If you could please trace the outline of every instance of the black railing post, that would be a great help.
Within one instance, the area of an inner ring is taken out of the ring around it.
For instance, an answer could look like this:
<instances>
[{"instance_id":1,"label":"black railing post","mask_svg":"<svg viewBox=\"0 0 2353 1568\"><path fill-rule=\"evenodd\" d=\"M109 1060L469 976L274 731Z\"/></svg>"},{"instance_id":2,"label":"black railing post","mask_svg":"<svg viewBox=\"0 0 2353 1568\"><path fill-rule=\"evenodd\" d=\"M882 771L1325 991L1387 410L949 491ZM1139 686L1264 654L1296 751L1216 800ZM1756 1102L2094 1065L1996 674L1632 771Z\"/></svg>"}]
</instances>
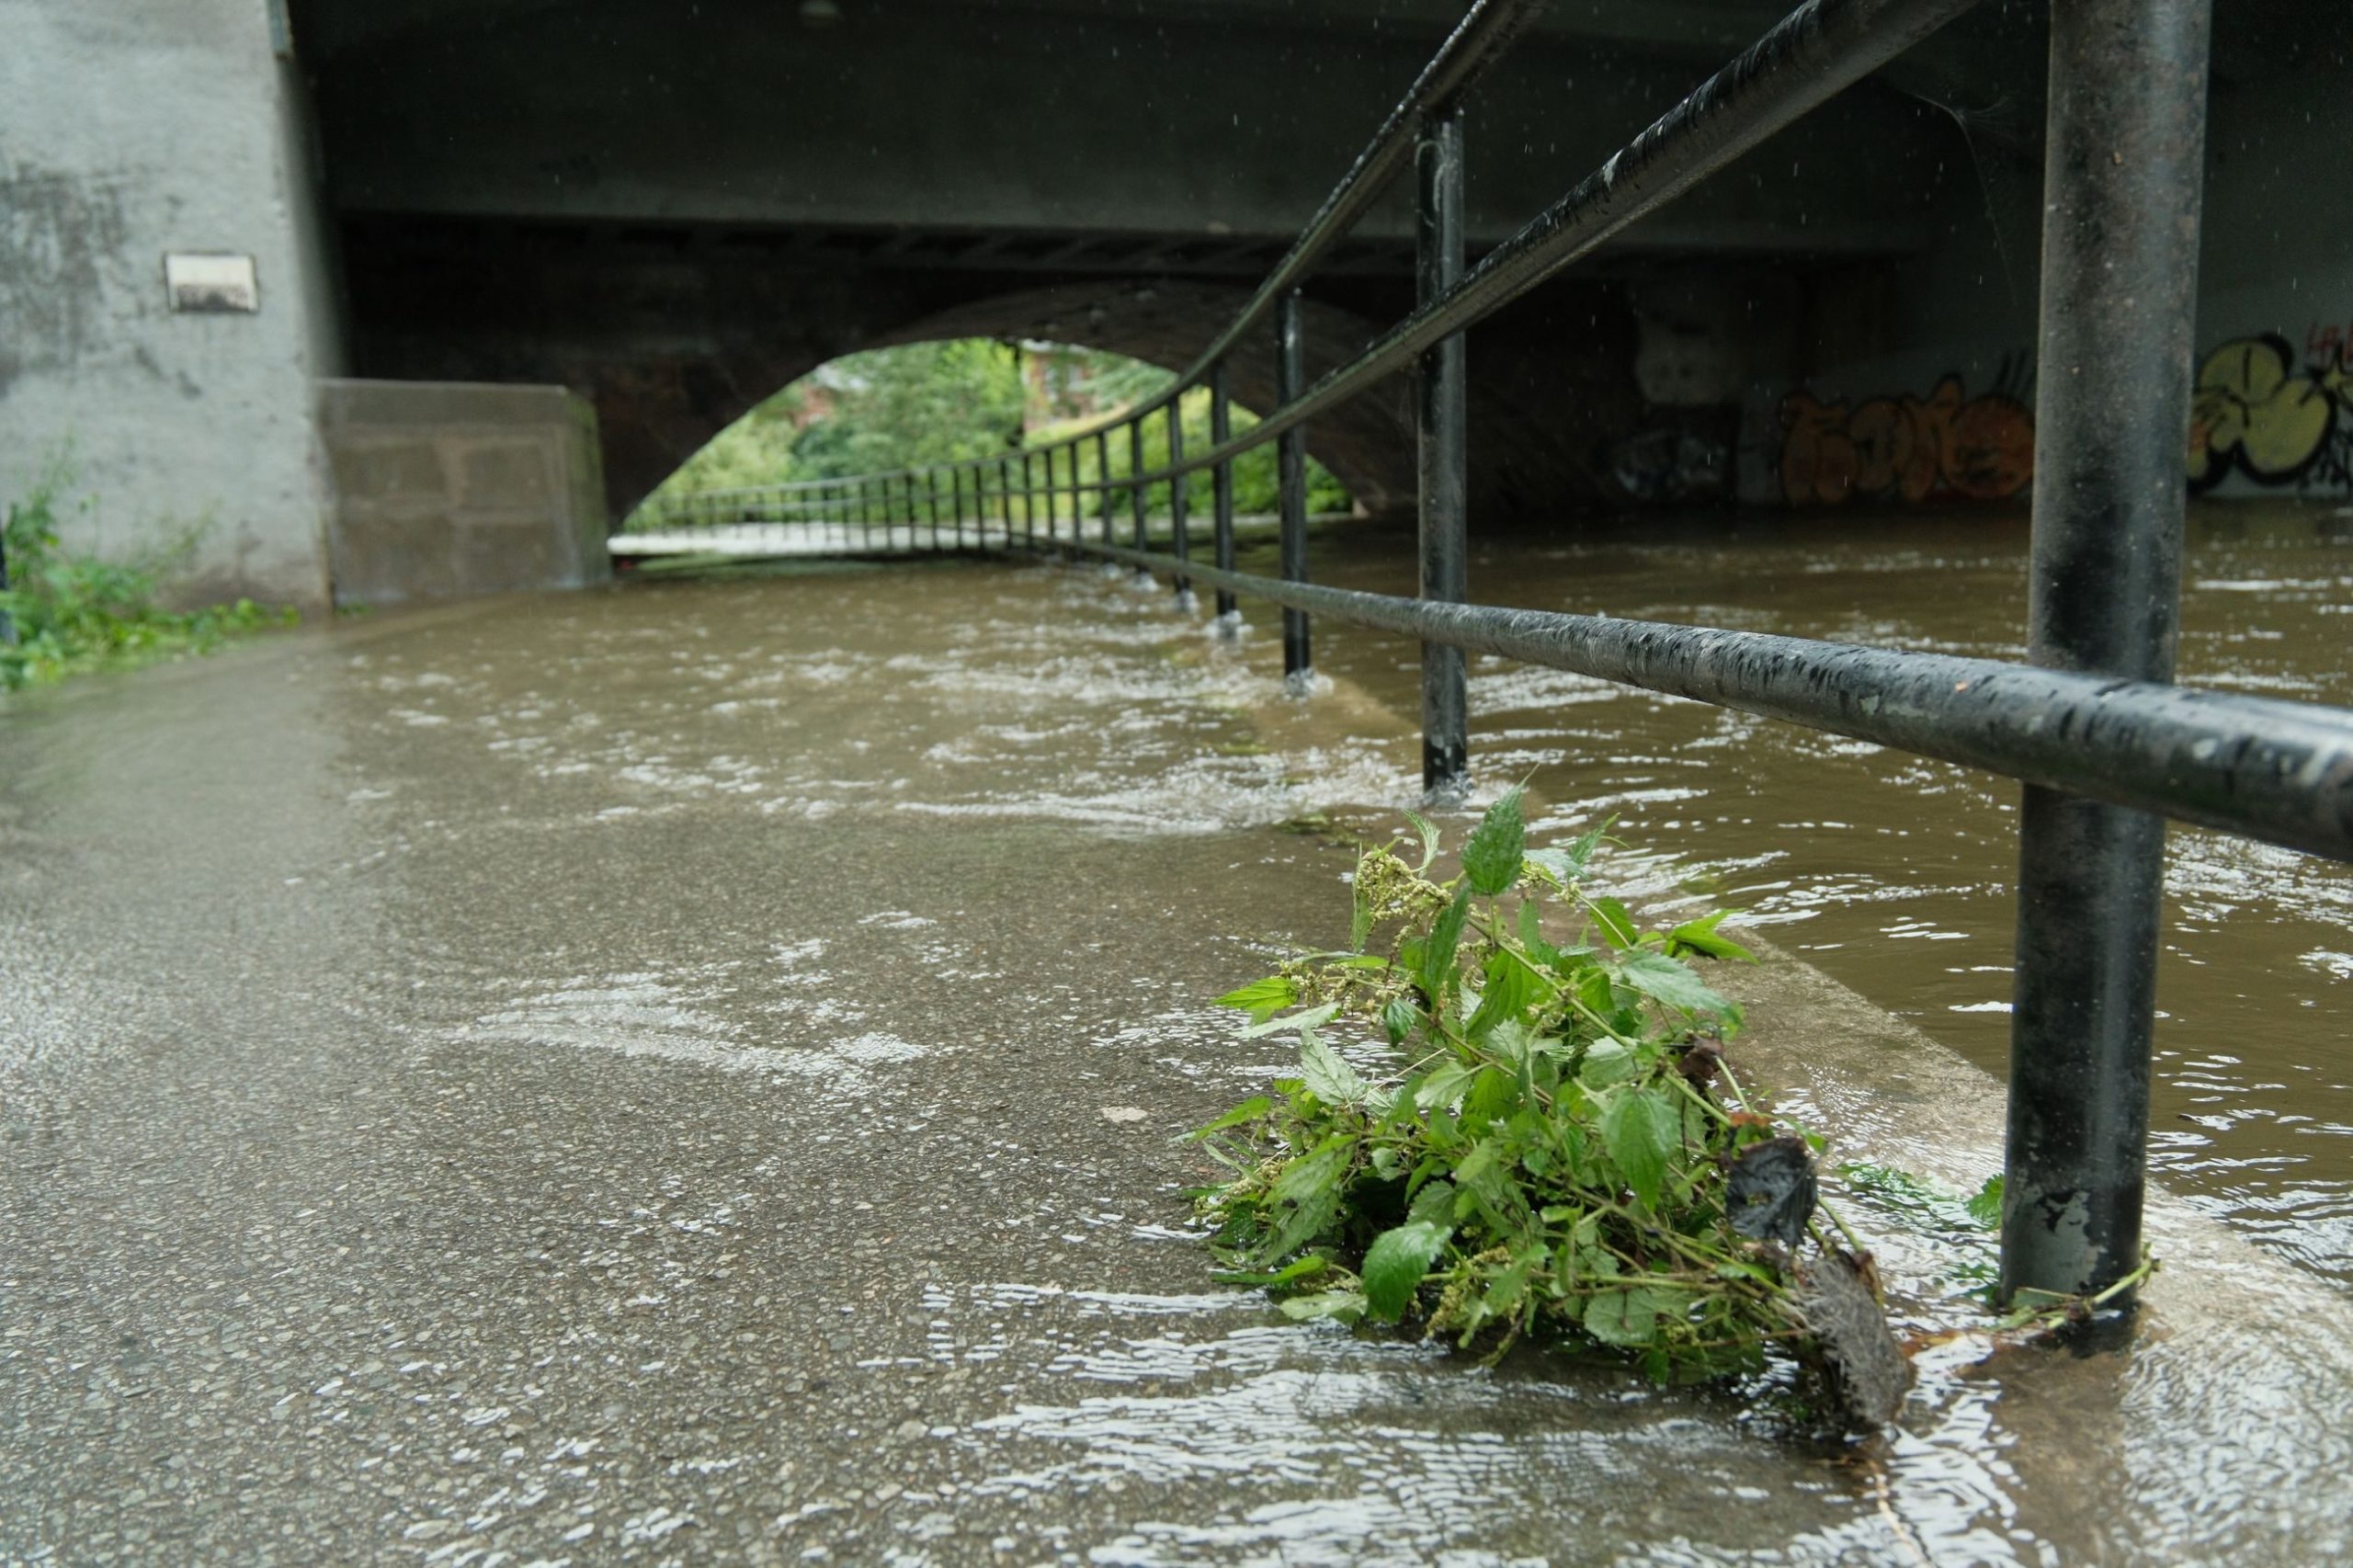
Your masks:
<instances>
[{"instance_id":1,"label":"black railing post","mask_svg":"<svg viewBox=\"0 0 2353 1568\"><path fill-rule=\"evenodd\" d=\"M1047 495L1047 520L1049 541L1056 545L1060 545L1059 524L1060 496L1055 481L1056 462L1056 449L1049 449L1045 459ZM1075 449L1063 449L1070 451L1071 481L1075 483Z\"/></svg>"},{"instance_id":2,"label":"black railing post","mask_svg":"<svg viewBox=\"0 0 2353 1568\"><path fill-rule=\"evenodd\" d=\"M1213 560L1218 569L1230 572L1235 569L1234 537L1234 497L1233 459L1218 462L1213 469ZM1210 383L1211 392L1210 437L1213 447L1223 445L1231 437L1231 410L1227 367L1222 359L1211 371ZM1217 620L1220 629L1231 634L1238 626L1238 599L1231 588L1219 586L1215 598Z\"/></svg>"},{"instance_id":3,"label":"black railing post","mask_svg":"<svg viewBox=\"0 0 2353 1568\"><path fill-rule=\"evenodd\" d=\"M1302 583L1307 580L1306 540L1306 481L1302 426L1294 426L1278 436L1278 464L1280 496L1280 568L1283 580ZM1283 295L1276 312L1276 369L1278 407L1299 397L1304 383L1304 352L1299 293L1295 289ZM1283 612L1284 665L1287 680L1301 682L1312 668L1311 626L1307 612L1286 607Z\"/></svg>"},{"instance_id":4,"label":"black railing post","mask_svg":"<svg viewBox=\"0 0 2353 1568\"><path fill-rule=\"evenodd\" d=\"M938 469L930 469L926 473L926 506L930 535L930 546L935 552L941 548L940 513L940 495Z\"/></svg>"},{"instance_id":5,"label":"black railing post","mask_svg":"<svg viewBox=\"0 0 2353 1568\"><path fill-rule=\"evenodd\" d=\"M1189 562L1189 476L1179 472L1170 480L1172 551L1181 564L1175 579L1174 593L1179 608L1189 609L1194 602L1191 580L1181 565ZM1181 419L1181 393L1168 403L1166 419L1169 462L1172 466L1182 462L1184 439Z\"/></svg>"},{"instance_id":6,"label":"black railing post","mask_svg":"<svg viewBox=\"0 0 2353 1568\"><path fill-rule=\"evenodd\" d=\"M1463 335L1458 332L1442 339L1420 355L1416 381L1420 597L1459 604L1467 598L1466 432L1466 359ZM1463 155L1461 109L1450 108L1426 119L1417 143L1416 277L1418 303L1427 307L1460 281L1463 264ZM1460 648L1425 642L1421 647L1424 787L1427 792L1442 793L1460 789L1467 771L1467 700L1464 654Z\"/></svg>"},{"instance_id":7,"label":"black railing post","mask_svg":"<svg viewBox=\"0 0 2353 1568\"><path fill-rule=\"evenodd\" d=\"M1051 554L1052 546L1058 542L1057 468L1057 455L1054 449L1049 447L1041 454L1042 478L1042 517L1045 540Z\"/></svg>"},{"instance_id":8,"label":"black railing post","mask_svg":"<svg viewBox=\"0 0 2353 1568\"><path fill-rule=\"evenodd\" d=\"M1097 479L1102 487L1098 493L1098 498L1103 542L1108 545L1113 542L1113 497L1108 484L1109 473L1109 448L1108 431L1098 431L1097 435Z\"/></svg>"},{"instance_id":9,"label":"black railing post","mask_svg":"<svg viewBox=\"0 0 2353 1568\"><path fill-rule=\"evenodd\" d=\"M966 515L964 496L964 484L965 468L961 464L950 471L950 508L952 520L954 545L961 551L966 545L965 529Z\"/></svg>"},{"instance_id":10,"label":"black railing post","mask_svg":"<svg viewBox=\"0 0 2353 1568\"><path fill-rule=\"evenodd\" d=\"M1025 547L1034 551L1037 542L1037 524L1040 506L1034 464L1034 454L1025 449L1020 460L1020 474L1023 519L1023 540Z\"/></svg>"},{"instance_id":11,"label":"black railing post","mask_svg":"<svg viewBox=\"0 0 2353 1568\"><path fill-rule=\"evenodd\" d=\"M1133 528L1133 548L1138 551L1148 551L1147 504L1146 487L1138 478L1145 470L1144 449L1142 417L1130 421L1130 467ZM1150 573L1139 564L1133 575L1140 581L1149 580Z\"/></svg>"},{"instance_id":12,"label":"black railing post","mask_svg":"<svg viewBox=\"0 0 2353 1568\"><path fill-rule=\"evenodd\" d=\"M2040 665L2129 679L2170 680L2176 652L2206 101L2210 0L2055 0L2052 21L2029 612L2029 658ZM2136 1268L2140 1257L2164 835L2162 818L2031 786L2021 801L2018 914L2002 1233L2001 1290L2098 1291Z\"/></svg>"}]
</instances>

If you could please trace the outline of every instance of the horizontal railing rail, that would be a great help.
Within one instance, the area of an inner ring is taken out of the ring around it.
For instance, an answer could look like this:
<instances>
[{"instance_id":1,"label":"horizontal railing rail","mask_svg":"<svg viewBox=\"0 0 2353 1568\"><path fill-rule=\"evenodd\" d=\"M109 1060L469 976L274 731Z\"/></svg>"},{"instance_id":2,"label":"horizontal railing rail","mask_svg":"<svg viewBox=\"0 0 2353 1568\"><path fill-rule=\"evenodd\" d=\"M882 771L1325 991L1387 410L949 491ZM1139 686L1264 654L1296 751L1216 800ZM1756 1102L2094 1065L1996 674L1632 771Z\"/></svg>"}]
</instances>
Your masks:
<instances>
[{"instance_id":1,"label":"horizontal railing rail","mask_svg":"<svg viewBox=\"0 0 2353 1568\"><path fill-rule=\"evenodd\" d=\"M2340 860L2353 860L2353 710L2004 662L1688 625L1413 598L1227 571L1124 547L1082 543L1069 548L1148 569L1178 573L1327 619L1785 721Z\"/></svg>"},{"instance_id":2,"label":"horizontal railing rail","mask_svg":"<svg viewBox=\"0 0 2353 1568\"><path fill-rule=\"evenodd\" d=\"M1461 97L1540 9L1535 0L1479 0L1249 301L1162 392L1100 423L1032 447L953 463L683 497L656 515L834 528L870 546L1067 551L1216 588L1222 620L1245 592L1282 606L1285 674L1307 674L1316 615L1422 641L1425 784L1435 792L1461 787L1468 747L1462 651L1489 653L1748 711L1984 769L2024 781L2002 1289L2098 1290L2138 1265L2164 816L2342 859L2353 859L2353 712L2188 688L2173 684L2211 0L2052 0L2029 664L1465 603L1463 334L1968 11L1978 0L1808 0L1476 264L1464 267ZM1307 583L1305 430L1317 417L1406 371L1415 381L1421 592L1410 598ZM1413 311L1311 385L1305 379L1300 286L1407 165L1416 176L1416 294ZM1272 441L1278 449L1280 577L1234 570L1233 462ZM1234 432L1225 371L1250 333L1272 326L1276 401L1248 430ZM1214 565L1192 557L1188 478L1213 474ZM1182 399L1207 388L1211 438L1185 450ZM1151 550L1148 494L1165 487L1168 551ZM1166 420L1166 459L1146 464L1145 421ZM1113 472L1112 432L1124 431L1125 471Z\"/></svg>"}]
</instances>

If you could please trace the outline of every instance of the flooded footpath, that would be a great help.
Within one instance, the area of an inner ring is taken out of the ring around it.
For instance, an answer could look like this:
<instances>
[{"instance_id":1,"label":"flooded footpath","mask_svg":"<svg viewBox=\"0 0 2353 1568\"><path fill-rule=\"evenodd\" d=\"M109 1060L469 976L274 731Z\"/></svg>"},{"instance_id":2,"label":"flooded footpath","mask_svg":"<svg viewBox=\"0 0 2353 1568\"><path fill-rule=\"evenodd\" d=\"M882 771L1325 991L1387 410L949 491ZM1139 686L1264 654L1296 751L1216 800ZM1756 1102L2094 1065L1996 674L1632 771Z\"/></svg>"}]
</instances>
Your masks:
<instances>
[{"instance_id":1,"label":"flooded footpath","mask_svg":"<svg viewBox=\"0 0 2353 1568\"><path fill-rule=\"evenodd\" d=\"M1485 1371L1430 1346L1285 1321L1259 1296L1216 1286L1181 1192L1211 1171L1172 1140L1287 1068L1209 1001L1290 947L1344 940L1350 851L1302 817L1385 832L1415 791L1407 649L1324 632L1330 692L1290 702L1264 630L1231 648L1123 579L1090 569L946 563L682 581L357 620L127 679L82 681L0 709L0 1562L1106 1563L2334 1563L2353 1557L2353 1301L2334 1261L2265 1249L2212 1194L2157 1205L2161 1271L2130 1349L2086 1356L1960 1338L1931 1349L1896 1430L1857 1449L1806 1441L1723 1390L1669 1390L1534 1353ZM1945 1003L1847 992L1787 961L1747 975L1756 1072L1835 1133L1834 1153L1972 1187L1998 1161L1999 1088L1942 1044ZM1648 897L1749 903L1784 948L1846 941L1786 915L1820 879L1674 824L1733 807L1581 780L1627 712L1559 676L1475 671L1483 767L1538 767L1552 836L1603 810L1631 819L1617 872ZM1984 1240L1922 1233L1856 1193L1909 1327L1961 1322ZM1841 777L1805 821L1893 809ZM1697 777L1660 741L1626 769ZM1720 780L1748 780L1745 744L1713 747Z\"/></svg>"}]
</instances>

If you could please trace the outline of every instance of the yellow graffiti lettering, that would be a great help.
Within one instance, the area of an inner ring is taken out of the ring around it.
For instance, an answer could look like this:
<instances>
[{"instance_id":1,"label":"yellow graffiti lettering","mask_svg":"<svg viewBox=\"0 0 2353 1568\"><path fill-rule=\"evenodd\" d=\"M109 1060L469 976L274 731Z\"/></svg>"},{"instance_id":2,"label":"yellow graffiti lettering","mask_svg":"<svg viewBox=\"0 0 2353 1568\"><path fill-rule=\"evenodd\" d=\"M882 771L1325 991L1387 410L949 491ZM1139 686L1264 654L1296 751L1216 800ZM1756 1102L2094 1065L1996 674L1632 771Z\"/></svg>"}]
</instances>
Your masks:
<instances>
[{"instance_id":1,"label":"yellow graffiti lettering","mask_svg":"<svg viewBox=\"0 0 2353 1568\"><path fill-rule=\"evenodd\" d=\"M2187 472L2194 489L2219 483L2234 464L2259 483L2282 484L2298 478L2319 454L2334 429L2337 396L2347 383L2342 355L2320 371L2295 369L2290 347L2280 337L2268 335L2232 340L2211 351L2200 366L2193 392Z\"/></svg>"}]
</instances>

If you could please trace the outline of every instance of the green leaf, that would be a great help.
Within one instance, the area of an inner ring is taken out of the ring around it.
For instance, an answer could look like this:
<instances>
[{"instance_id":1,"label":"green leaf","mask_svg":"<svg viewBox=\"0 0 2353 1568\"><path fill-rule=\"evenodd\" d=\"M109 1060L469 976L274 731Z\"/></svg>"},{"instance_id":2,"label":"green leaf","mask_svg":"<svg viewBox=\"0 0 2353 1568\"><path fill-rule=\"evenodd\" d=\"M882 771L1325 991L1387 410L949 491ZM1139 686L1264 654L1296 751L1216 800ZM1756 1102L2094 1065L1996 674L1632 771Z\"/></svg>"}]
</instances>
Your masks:
<instances>
[{"instance_id":1,"label":"green leaf","mask_svg":"<svg viewBox=\"0 0 2353 1568\"><path fill-rule=\"evenodd\" d=\"M1588 1047L1578 1074L1579 1080L1590 1087L1597 1089L1626 1081L1636 1074L1638 1063L1631 1051L1623 1042L1606 1039L1593 1041Z\"/></svg>"},{"instance_id":2,"label":"green leaf","mask_svg":"<svg viewBox=\"0 0 2353 1568\"><path fill-rule=\"evenodd\" d=\"M1587 908L1609 946L1622 950L1633 948L1638 940L1637 927L1626 906L1616 898L1604 896L1587 901Z\"/></svg>"},{"instance_id":3,"label":"green leaf","mask_svg":"<svg viewBox=\"0 0 2353 1568\"><path fill-rule=\"evenodd\" d=\"M1428 820L1415 812L1409 811L1404 813L1420 836L1423 853L1421 861L1413 869L1417 876L1427 871L1438 854L1438 830Z\"/></svg>"},{"instance_id":4,"label":"green leaf","mask_svg":"<svg viewBox=\"0 0 2353 1568\"><path fill-rule=\"evenodd\" d=\"M1477 1040L1504 1021L1519 1019L1530 1004L1545 994L1545 983L1523 961L1508 951L1495 950L1487 958L1484 973L1485 983L1479 1004L1465 1028L1465 1037Z\"/></svg>"},{"instance_id":5,"label":"green leaf","mask_svg":"<svg viewBox=\"0 0 2353 1568\"><path fill-rule=\"evenodd\" d=\"M1308 1089L1329 1106L1360 1105L1371 1097L1371 1087L1356 1069L1314 1034L1309 1033L1302 1038L1301 1049L1302 1072Z\"/></svg>"},{"instance_id":6,"label":"green leaf","mask_svg":"<svg viewBox=\"0 0 2353 1568\"><path fill-rule=\"evenodd\" d=\"M1378 1236L1366 1254L1362 1274L1366 1300L1372 1316L1379 1320L1393 1322L1400 1318L1452 1232L1450 1227L1428 1221L1409 1221Z\"/></svg>"},{"instance_id":7,"label":"green leaf","mask_svg":"<svg viewBox=\"0 0 2353 1568\"><path fill-rule=\"evenodd\" d=\"M1502 1139L1490 1137L1481 1140L1456 1166L1454 1176L1458 1187L1476 1191L1493 1187L1498 1171L1506 1165Z\"/></svg>"},{"instance_id":8,"label":"green leaf","mask_svg":"<svg viewBox=\"0 0 2353 1568\"><path fill-rule=\"evenodd\" d=\"M1267 1016L1296 1004L1298 997L1295 983L1288 976L1278 975L1267 977L1239 988L1217 998L1216 1005L1247 1011L1262 1022Z\"/></svg>"},{"instance_id":9,"label":"green leaf","mask_svg":"<svg viewBox=\"0 0 2353 1568\"><path fill-rule=\"evenodd\" d=\"M1456 955L1469 909L1470 891L1466 886L1437 918L1422 960L1420 974L1424 991L1430 998L1434 1012L1443 1009L1445 997L1460 985L1456 968Z\"/></svg>"},{"instance_id":10,"label":"green leaf","mask_svg":"<svg viewBox=\"0 0 2353 1568\"><path fill-rule=\"evenodd\" d=\"M1606 1152L1644 1208L1655 1212L1660 1203L1671 1151L1679 1146L1680 1118L1676 1107L1657 1089L1622 1090L1603 1111L1600 1129Z\"/></svg>"},{"instance_id":11,"label":"green leaf","mask_svg":"<svg viewBox=\"0 0 2353 1568\"><path fill-rule=\"evenodd\" d=\"M1440 1224L1449 1229L1456 1190L1451 1183L1442 1177L1427 1182L1415 1197L1408 1213L1408 1220Z\"/></svg>"},{"instance_id":12,"label":"green leaf","mask_svg":"<svg viewBox=\"0 0 2353 1568\"><path fill-rule=\"evenodd\" d=\"M1295 1321L1327 1319L1354 1323L1363 1316L1367 1299L1359 1292L1352 1290L1334 1290L1309 1295L1285 1298L1277 1303L1278 1309L1286 1316Z\"/></svg>"},{"instance_id":13,"label":"green leaf","mask_svg":"<svg viewBox=\"0 0 2353 1568\"><path fill-rule=\"evenodd\" d=\"M1540 1243L1517 1256L1492 1278L1463 1333L1464 1344L1484 1325L1517 1315L1527 1291L1529 1274L1550 1259L1548 1251Z\"/></svg>"},{"instance_id":14,"label":"green leaf","mask_svg":"<svg viewBox=\"0 0 2353 1568\"><path fill-rule=\"evenodd\" d=\"M1743 946L1717 933L1717 926L1735 911L1721 910L1677 926L1666 934L1665 950L1670 956L1680 956L1687 953L1735 961L1756 962L1754 955Z\"/></svg>"},{"instance_id":15,"label":"green leaf","mask_svg":"<svg viewBox=\"0 0 2353 1568\"><path fill-rule=\"evenodd\" d=\"M2002 1218L2004 1176L1998 1174L1988 1178L1976 1194L1966 1200L1965 1208L1972 1220L1987 1229L1999 1229Z\"/></svg>"},{"instance_id":16,"label":"green leaf","mask_svg":"<svg viewBox=\"0 0 2353 1568\"><path fill-rule=\"evenodd\" d=\"M1519 1097L1519 1086L1515 1075L1490 1065L1479 1070L1464 1100L1461 1116L1467 1131L1500 1119L1512 1109Z\"/></svg>"},{"instance_id":17,"label":"green leaf","mask_svg":"<svg viewBox=\"0 0 2353 1568\"><path fill-rule=\"evenodd\" d=\"M1563 852L1554 847L1524 850L1523 864L1536 868L1548 875L1552 880L1564 887L1574 879L1567 857Z\"/></svg>"},{"instance_id":18,"label":"green leaf","mask_svg":"<svg viewBox=\"0 0 2353 1568\"><path fill-rule=\"evenodd\" d=\"M1461 1099L1481 1069L1461 1062L1448 1062L1434 1069L1427 1075L1416 1095L1416 1103L1427 1111L1449 1108Z\"/></svg>"},{"instance_id":19,"label":"green leaf","mask_svg":"<svg viewBox=\"0 0 2353 1568\"><path fill-rule=\"evenodd\" d=\"M1487 896L1496 896L1507 891L1518 878L1524 851L1523 790L1518 785L1504 793L1487 811L1463 849L1462 868L1472 890Z\"/></svg>"},{"instance_id":20,"label":"green leaf","mask_svg":"<svg viewBox=\"0 0 2353 1568\"><path fill-rule=\"evenodd\" d=\"M1517 933L1521 945L1540 965L1548 961L1552 950L1543 938L1541 933L1541 912L1538 899L1531 897L1521 901L1517 913Z\"/></svg>"},{"instance_id":21,"label":"green leaf","mask_svg":"<svg viewBox=\"0 0 2353 1568\"><path fill-rule=\"evenodd\" d=\"M1212 1278L1219 1282L1246 1287L1280 1289L1324 1271L1331 1267L1330 1259L1319 1254L1310 1254L1284 1267L1271 1271L1221 1270L1213 1272Z\"/></svg>"},{"instance_id":22,"label":"green leaf","mask_svg":"<svg viewBox=\"0 0 2353 1568\"><path fill-rule=\"evenodd\" d=\"M1661 1316L1679 1313L1683 1301L1676 1293L1649 1287L1620 1287L1598 1290L1586 1303L1582 1321L1586 1333L1605 1344L1633 1348L1650 1345L1657 1338Z\"/></svg>"},{"instance_id":23,"label":"green leaf","mask_svg":"<svg viewBox=\"0 0 2353 1568\"><path fill-rule=\"evenodd\" d=\"M1256 1252L1255 1262L1271 1266L1292 1255L1328 1229L1337 1211L1341 1183L1354 1148L1354 1140L1336 1135L1310 1153L1290 1161L1268 1190L1264 1205L1272 1229Z\"/></svg>"},{"instance_id":24,"label":"green leaf","mask_svg":"<svg viewBox=\"0 0 2353 1568\"><path fill-rule=\"evenodd\" d=\"M1566 851L1567 857L1576 874L1581 875L1614 824L1614 816L1602 820L1571 843Z\"/></svg>"},{"instance_id":25,"label":"green leaf","mask_svg":"<svg viewBox=\"0 0 2353 1568\"><path fill-rule=\"evenodd\" d=\"M1272 1110L1274 1103L1270 1096L1259 1096L1246 1100L1211 1122L1182 1136L1179 1141L1198 1141L1223 1130L1264 1118Z\"/></svg>"},{"instance_id":26,"label":"green leaf","mask_svg":"<svg viewBox=\"0 0 2353 1568\"><path fill-rule=\"evenodd\" d=\"M1304 1012L1279 1017L1264 1017L1241 1030L1242 1038L1251 1039L1295 1028L1305 1031L1319 1028L1338 1014L1338 1004L1325 1004Z\"/></svg>"},{"instance_id":27,"label":"green leaf","mask_svg":"<svg viewBox=\"0 0 2353 1568\"><path fill-rule=\"evenodd\" d=\"M1614 819L1606 819L1563 847L1552 847L1529 852L1526 858L1540 867L1563 886L1574 882L1583 875L1599 844L1603 841Z\"/></svg>"},{"instance_id":28,"label":"green leaf","mask_svg":"<svg viewBox=\"0 0 2353 1568\"><path fill-rule=\"evenodd\" d=\"M1404 997L1393 998L1383 1006L1381 1017L1383 1028L1391 1046L1401 1045L1422 1021L1422 1014L1413 1002Z\"/></svg>"},{"instance_id":29,"label":"green leaf","mask_svg":"<svg viewBox=\"0 0 2353 1568\"><path fill-rule=\"evenodd\" d=\"M1618 977L1632 988L1666 1006L1684 1011L1722 1017L1730 1011L1732 1005L1700 981L1695 972L1682 961L1655 953L1641 952L1627 957L1618 968Z\"/></svg>"}]
</instances>

